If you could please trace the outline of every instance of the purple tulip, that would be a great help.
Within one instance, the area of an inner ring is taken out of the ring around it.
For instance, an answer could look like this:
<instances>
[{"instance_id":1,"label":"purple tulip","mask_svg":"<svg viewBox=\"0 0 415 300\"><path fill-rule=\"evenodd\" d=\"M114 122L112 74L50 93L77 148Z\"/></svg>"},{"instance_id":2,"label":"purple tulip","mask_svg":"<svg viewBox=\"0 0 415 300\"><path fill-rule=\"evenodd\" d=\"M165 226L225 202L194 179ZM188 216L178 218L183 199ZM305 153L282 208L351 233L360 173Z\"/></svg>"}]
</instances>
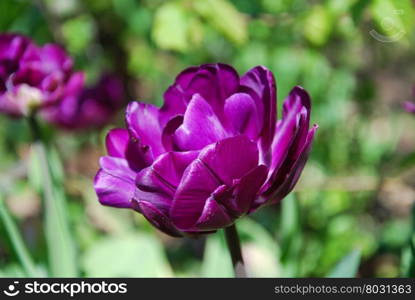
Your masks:
<instances>
[{"instance_id":1,"label":"purple tulip","mask_svg":"<svg viewBox=\"0 0 415 300\"><path fill-rule=\"evenodd\" d=\"M408 101L407 101L403 103L403 106L405 110L411 113L415 114L415 103Z\"/></svg>"},{"instance_id":2,"label":"purple tulip","mask_svg":"<svg viewBox=\"0 0 415 300\"><path fill-rule=\"evenodd\" d=\"M95 189L101 203L109 206L134 209L144 215L155 227L172 236L179 236L213 232L234 223L237 218L254 211L261 206L279 202L293 189L306 162L317 126L309 127L311 106L309 94L300 87L295 87L284 102L281 120L276 121L276 88L273 73L261 66L255 67L240 77L232 67L224 64L210 64L188 68L178 75L175 82L164 94L164 105L160 109L150 104L132 102L126 110L126 129L114 129L107 134L106 144L108 155L100 159L101 168L95 178Z\"/></svg>"},{"instance_id":3,"label":"purple tulip","mask_svg":"<svg viewBox=\"0 0 415 300\"><path fill-rule=\"evenodd\" d=\"M66 129L83 129L89 127L101 127L110 121L116 112L122 105L124 97L123 87L121 82L117 77L110 75L104 75L95 86L79 90L78 86L83 86L83 74L79 74L75 77L74 88L70 85L67 86L67 91L65 97L58 103L44 110L43 117L48 121Z\"/></svg>"},{"instance_id":4,"label":"purple tulip","mask_svg":"<svg viewBox=\"0 0 415 300\"><path fill-rule=\"evenodd\" d=\"M41 47L36 45L29 39L21 35L13 34L0 34L0 111L11 116L18 117L31 114L35 110L49 106L62 99L68 91L68 86L72 89L82 89L77 78L80 74L72 72L73 61L60 46L53 44L47 44Z\"/></svg>"}]
</instances>

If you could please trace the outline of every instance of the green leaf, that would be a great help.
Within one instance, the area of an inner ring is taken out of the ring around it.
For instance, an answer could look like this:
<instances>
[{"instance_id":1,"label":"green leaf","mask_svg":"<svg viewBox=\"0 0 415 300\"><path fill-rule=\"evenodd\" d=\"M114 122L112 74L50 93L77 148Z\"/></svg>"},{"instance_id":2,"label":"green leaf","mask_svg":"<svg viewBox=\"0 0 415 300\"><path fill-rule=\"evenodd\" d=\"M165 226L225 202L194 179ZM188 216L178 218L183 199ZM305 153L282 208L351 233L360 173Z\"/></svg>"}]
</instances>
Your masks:
<instances>
[{"instance_id":1,"label":"green leaf","mask_svg":"<svg viewBox=\"0 0 415 300\"><path fill-rule=\"evenodd\" d=\"M328 275L327 277L332 278L352 278L356 276L359 266L360 262L361 254L360 250L353 250L353 251L341 259L341 260L332 270Z\"/></svg>"},{"instance_id":2,"label":"green leaf","mask_svg":"<svg viewBox=\"0 0 415 300\"><path fill-rule=\"evenodd\" d=\"M231 41L240 46L246 42L248 37L247 30L247 23L243 16L231 3L225 0L194 0L194 6L197 12L203 17L215 28Z\"/></svg>"},{"instance_id":3,"label":"green leaf","mask_svg":"<svg viewBox=\"0 0 415 300\"><path fill-rule=\"evenodd\" d=\"M202 277L233 277L233 269L231 260L230 255L225 242L223 230L220 230L216 233L208 236L206 242L204 253L203 261L201 269L201 273Z\"/></svg>"},{"instance_id":4,"label":"green leaf","mask_svg":"<svg viewBox=\"0 0 415 300\"><path fill-rule=\"evenodd\" d=\"M280 249L276 241L266 229L254 221L250 218L247 217L240 220L237 225L242 238L242 250L245 262L247 273L252 277L282 277L282 266L279 260L280 256Z\"/></svg>"},{"instance_id":5,"label":"green leaf","mask_svg":"<svg viewBox=\"0 0 415 300\"><path fill-rule=\"evenodd\" d=\"M82 264L87 277L169 277L173 275L162 246L159 240L151 234L135 233L129 233L119 236L111 236L103 238L94 243L85 253L82 258Z\"/></svg>"},{"instance_id":6,"label":"green leaf","mask_svg":"<svg viewBox=\"0 0 415 300\"><path fill-rule=\"evenodd\" d=\"M92 21L88 15L82 15L75 18L71 18L62 25L62 33L66 42L67 47L71 53L80 53L84 51L87 46L91 43L94 35L95 30L93 20Z\"/></svg>"},{"instance_id":7,"label":"green leaf","mask_svg":"<svg viewBox=\"0 0 415 300\"><path fill-rule=\"evenodd\" d=\"M283 246L283 257L289 252L291 242L294 237L299 233L300 229L299 207L297 199L295 198L293 194L289 194L282 202L281 207L281 222L280 227L281 239L281 243Z\"/></svg>"},{"instance_id":8,"label":"green leaf","mask_svg":"<svg viewBox=\"0 0 415 300\"><path fill-rule=\"evenodd\" d=\"M332 31L333 26L332 25L332 16L330 11L323 6L319 5L315 5L307 17L305 21L304 28L304 36L313 44L317 46L321 46L326 43Z\"/></svg>"},{"instance_id":9,"label":"green leaf","mask_svg":"<svg viewBox=\"0 0 415 300\"><path fill-rule=\"evenodd\" d=\"M64 181L61 168L61 164L55 151L48 151L43 143L37 142L33 147L33 152L31 155L31 172L29 173L30 179L36 189L42 193L44 200L45 217L44 226L45 233L48 249L50 274L55 277L76 277L78 273L77 268L75 246L69 224L69 220L66 205L66 195L63 189Z\"/></svg>"},{"instance_id":10,"label":"green leaf","mask_svg":"<svg viewBox=\"0 0 415 300\"><path fill-rule=\"evenodd\" d=\"M27 248L26 247L22 237L17 226L9 212L7 207L1 194L0 195L0 218L5 228L9 238L13 246L15 252L20 262L22 267L25 272L26 276L31 277L35 277L39 276L39 274Z\"/></svg>"},{"instance_id":11,"label":"green leaf","mask_svg":"<svg viewBox=\"0 0 415 300\"><path fill-rule=\"evenodd\" d=\"M152 33L152 37L155 42L160 48L168 50L175 50L184 52L189 48L188 39L188 19L184 10L178 3L170 2L163 5L156 11Z\"/></svg>"},{"instance_id":12,"label":"green leaf","mask_svg":"<svg viewBox=\"0 0 415 300\"><path fill-rule=\"evenodd\" d=\"M280 227L281 241L280 243L282 247L281 256L281 260L284 266L284 275L290 277L294 277L298 275L299 269L299 261L298 257L300 256L301 248L303 241L302 241L300 217L300 210L298 202L294 194L292 193L282 200L281 209L281 222Z\"/></svg>"}]
</instances>

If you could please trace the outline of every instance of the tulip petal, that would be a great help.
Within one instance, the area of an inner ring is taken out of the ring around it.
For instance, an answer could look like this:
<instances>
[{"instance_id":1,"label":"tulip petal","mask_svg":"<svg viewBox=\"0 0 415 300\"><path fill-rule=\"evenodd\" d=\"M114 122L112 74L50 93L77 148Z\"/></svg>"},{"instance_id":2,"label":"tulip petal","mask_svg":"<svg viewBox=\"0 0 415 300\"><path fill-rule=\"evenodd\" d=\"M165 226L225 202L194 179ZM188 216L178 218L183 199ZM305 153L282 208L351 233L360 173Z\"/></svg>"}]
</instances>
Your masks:
<instances>
[{"instance_id":1,"label":"tulip petal","mask_svg":"<svg viewBox=\"0 0 415 300\"><path fill-rule=\"evenodd\" d=\"M225 208L219 204L218 204L213 195L206 200L206 201L201 215L197 221L194 227L200 230L207 231L214 230L225 227L232 224L234 221L234 219L230 217Z\"/></svg>"},{"instance_id":2,"label":"tulip petal","mask_svg":"<svg viewBox=\"0 0 415 300\"><path fill-rule=\"evenodd\" d=\"M176 192L172 206L171 215L173 222L177 227L184 230L192 228L202 216L204 210L210 208L206 204L209 198L219 201L227 211L227 213L234 214L234 207L226 195L231 195L227 190L223 188L223 183L230 188L233 184L234 180L241 178L257 166L258 160L258 152L256 144L252 142L245 136L238 136L236 137L228 138L208 146L199 154L198 158L189 165L185 171ZM211 203L208 205L215 205Z\"/></svg>"},{"instance_id":3,"label":"tulip petal","mask_svg":"<svg viewBox=\"0 0 415 300\"><path fill-rule=\"evenodd\" d=\"M291 168L288 172L284 173L281 172L281 178L276 178L275 183L279 183L279 185L275 187L271 187L272 194L267 201L269 203L276 203L282 200L295 186L299 178L307 160L310 152L315 133L319 126L315 125L309 130L305 143L300 155L291 167Z\"/></svg>"},{"instance_id":4,"label":"tulip petal","mask_svg":"<svg viewBox=\"0 0 415 300\"><path fill-rule=\"evenodd\" d=\"M165 215L169 215L170 208L176 189L187 166L197 157L198 153L196 152L169 152L160 156L151 166L144 169L137 174L136 181L137 189L135 194L134 201L138 203L145 202L150 203Z\"/></svg>"},{"instance_id":5,"label":"tulip petal","mask_svg":"<svg viewBox=\"0 0 415 300\"><path fill-rule=\"evenodd\" d=\"M211 173L200 159L196 159L187 167L183 175L180 183L175 194L170 213L173 222L178 229L190 230L200 217L203 211L203 209L207 200L216 189L221 184L215 176Z\"/></svg>"},{"instance_id":6,"label":"tulip petal","mask_svg":"<svg viewBox=\"0 0 415 300\"><path fill-rule=\"evenodd\" d=\"M220 181L231 187L233 180L243 177L247 173L258 165L258 151L256 143L252 142L244 134L239 136L233 137L221 140L215 144L210 145L203 150L200 155L199 158Z\"/></svg>"},{"instance_id":7,"label":"tulip petal","mask_svg":"<svg viewBox=\"0 0 415 300\"><path fill-rule=\"evenodd\" d=\"M257 66L246 73L242 76L240 81L241 85L241 89L247 88L253 91L256 96L252 98L257 102L257 110L259 114L259 119L264 121L261 130L261 152L265 160L270 159L267 157L268 150L272 142L275 130L276 118L277 111L276 110L276 86L275 79L272 72L263 66Z\"/></svg>"},{"instance_id":8,"label":"tulip petal","mask_svg":"<svg viewBox=\"0 0 415 300\"><path fill-rule=\"evenodd\" d=\"M183 115L176 115L169 120L164 127L162 133L162 141L164 148L165 146L166 151L173 151L180 150L175 146L174 139L174 134L177 129L183 124L183 119L184 119Z\"/></svg>"},{"instance_id":9,"label":"tulip petal","mask_svg":"<svg viewBox=\"0 0 415 300\"><path fill-rule=\"evenodd\" d=\"M190 102L185 113L183 123L176 131L174 135L174 143L179 149L184 151L189 150L197 150L201 149L205 146L227 137L227 134L221 123L209 104L197 93Z\"/></svg>"},{"instance_id":10,"label":"tulip petal","mask_svg":"<svg viewBox=\"0 0 415 300\"><path fill-rule=\"evenodd\" d=\"M99 199L100 203L104 205L122 208L131 208L131 200L134 194L135 186L135 173L130 169L126 160L120 158L104 157L100 161L101 167L96 176L94 182L94 187Z\"/></svg>"},{"instance_id":11,"label":"tulip petal","mask_svg":"<svg viewBox=\"0 0 415 300\"><path fill-rule=\"evenodd\" d=\"M245 134L253 140L257 139L261 129L262 124L260 122L256 105L253 99L248 94L244 93L235 93L225 101L225 105L224 110L229 123L238 134Z\"/></svg>"},{"instance_id":12,"label":"tulip petal","mask_svg":"<svg viewBox=\"0 0 415 300\"><path fill-rule=\"evenodd\" d=\"M129 135L128 130L119 128L114 129L110 130L106 137L106 148L109 155L115 157L125 158L125 155L128 144L130 138Z\"/></svg>"},{"instance_id":13,"label":"tulip petal","mask_svg":"<svg viewBox=\"0 0 415 300\"><path fill-rule=\"evenodd\" d=\"M161 231L171 236L176 237L181 237L182 235L174 226L171 222L168 216L157 208L156 206L149 202L141 201L134 204L136 210L143 214L143 215L150 223Z\"/></svg>"},{"instance_id":14,"label":"tulip petal","mask_svg":"<svg viewBox=\"0 0 415 300\"><path fill-rule=\"evenodd\" d=\"M301 87L295 87L290 93L283 106L283 119L278 124L276 133L271 147L272 159L270 163L270 171L271 173L280 168L289 152L290 154L298 157L299 153L298 149L302 149L308 131L310 115L310 99L307 93Z\"/></svg>"},{"instance_id":15,"label":"tulip petal","mask_svg":"<svg viewBox=\"0 0 415 300\"><path fill-rule=\"evenodd\" d=\"M259 165L244 176L240 180L236 187L234 192L235 198L235 205L240 215L247 213L250 209L256 198L261 187L264 183L267 177L268 171L267 167L263 165Z\"/></svg>"},{"instance_id":16,"label":"tulip petal","mask_svg":"<svg viewBox=\"0 0 415 300\"><path fill-rule=\"evenodd\" d=\"M155 158L156 157L165 151L161 141L161 130L159 122L159 109L155 106L150 104L134 102L131 102L128 106L126 112L126 121L128 129L133 137L138 140L144 145L148 145L151 149L151 152Z\"/></svg>"}]
</instances>

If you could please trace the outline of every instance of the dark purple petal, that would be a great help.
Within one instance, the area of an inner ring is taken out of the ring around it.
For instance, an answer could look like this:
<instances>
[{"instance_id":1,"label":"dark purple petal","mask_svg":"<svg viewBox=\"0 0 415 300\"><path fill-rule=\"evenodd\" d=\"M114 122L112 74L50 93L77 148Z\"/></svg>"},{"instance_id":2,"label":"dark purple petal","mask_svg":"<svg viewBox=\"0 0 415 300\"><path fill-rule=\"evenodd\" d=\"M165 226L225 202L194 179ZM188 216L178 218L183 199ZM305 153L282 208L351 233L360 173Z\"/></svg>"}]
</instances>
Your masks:
<instances>
[{"instance_id":1,"label":"dark purple petal","mask_svg":"<svg viewBox=\"0 0 415 300\"><path fill-rule=\"evenodd\" d=\"M183 124L183 119L184 119L183 115L176 115L168 121L163 129L162 134L162 143L165 148L166 151L173 151L180 150L175 146L174 139L174 134L177 129Z\"/></svg>"},{"instance_id":2,"label":"dark purple petal","mask_svg":"<svg viewBox=\"0 0 415 300\"><path fill-rule=\"evenodd\" d=\"M222 227L222 221L231 220L233 215L242 214L239 211L235 212L236 206L227 198L232 195L232 191L228 190L227 186L231 189L236 179L240 179L257 166L258 160L258 152L256 144L252 142L245 136L236 136L238 137L229 138L208 146L201 152L197 159L193 161L185 171L176 192L172 206L171 215L173 222L179 229L186 230L192 229L201 217L200 224L207 222L207 219L212 220L219 220L215 228L214 224L209 221L209 226L202 228L209 230ZM222 214L224 209L220 209L211 201L215 201L226 210L229 215L225 220ZM218 216L211 215L217 210ZM210 203L206 204L209 198Z\"/></svg>"},{"instance_id":3,"label":"dark purple petal","mask_svg":"<svg viewBox=\"0 0 415 300\"><path fill-rule=\"evenodd\" d=\"M14 68L17 68L19 60L23 55L28 45L32 43L30 39L24 36L16 34L0 34L0 60L1 64L8 64L7 68L11 68L7 71L14 72Z\"/></svg>"},{"instance_id":4,"label":"dark purple petal","mask_svg":"<svg viewBox=\"0 0 415 300\"><path fill-rule=\"evenodd\" d=\"M272 142L275 130L276 118L277 114L276 109L276 86L275 79L272 72L263 66L257 66L246 73L242 76L240 82L242 91L248 90L253 91L253 99L256 100L257 106L257 110L259 114L259 119L263 121L261 132L261 153L266 154ZM269 159L268 157L264 157L265 161Z\"/></svg>"},{"instance_id":5,"label":"dark purple petal","mask_svg":"<svg viewBox=\"0 0 415 300\"><path fill-rule=\"evenodd\" d=\"M126 152L130 137L129 136L128 130L119 128L114 129L110 130L106 137L106 148L109 155L115 157L125 158Z\"/></svg>"},{"instance_id":6,"label":"dark purple petal","mask_svg":"<svg viewBox=\"0 0 415 300\"><path fill-rule=\"evenodd\" d=\"M189 102L195 94L200 94L210 105L219 118L222 119L224 102L228 97L237 91L239 84L239 77L237 73L231 66L223 64L206 64L199 67L191 67L182 72L176 79L175 84L169 87L164 96L165 102L162 111L167 115L163 119L165 120L174 115L183 114Z\"/></svg>"},{"instance_id":7,"label":"dark purple petal","mask_svg":"<svg viewBox=\"0 0 415 300\"><path fill-rule=\"evenodd\" d=\"M196 159L187 168L184 173L180 184L175 194L170 213L173 224L180 229L185 230L191 229L200 217L203 211L206 201L221 183L218 180L207 168L201 160Z\"/></svg>"},{"instance_id":8,"label":"dark purple petal","mask_svg":"<svg viewBox=\"0 0 415 300\"><path fill-rule=\"evenodd\" d=\"M271 173L278 169L284 161L289 153L290 153L294 160L299 154L298 150L302 148L309 128L310 102L308 94L301 87L295 87L290 93L283 106L283 119L278 123L276 132L271 147L271 151L272 157L270 165L270 171Z\"/></svg>"},{"instance_id":9,"label":"dark purple petal","mask_svg":"<svg viewBox=\"0 0 415 300\"><path fill-rule=\"evenodd\" d=\"M264 183L267 177L268 171L267 167L263 165L259 165L241 178L236 186L234 193L235 201L235 205L239 214L241 215L247 213L250 209L258 195L260 189Z\"/></svg>"},{"instance_id":10,"label":"dark purple petal","mask_svg":"<svg viewBox=\"0 0 415 300\"><path fill-rule=\"evenodd\" d=\"M157 220L153 220L153 222L160 223L162 219L167 218L169 215L172 203L176 189L186 168L197 156L198 152L170 152L162 155L149 167L143 170L137 175L136 180L137 189L135 193L134 200L136 206L141 208L143 204L146 207L152 206L150 212L155 214ZM146 215L147 219L151 219L150 215ZM160 212L156 215L154 211ZM145 211L141 211L142 212L145 216ZM165 223L163 227L167 227Z\"/></svg>"},{"instance_id":11,"label":"dark purple petal","mask_svg":"<svg viewBox=\"0 0 415 300\"><path fill-rule=\"evenodd\" d=\"M126 116L126 121L128 129L133 137L138 140L144 145L148 145L151 149L151 152L155 158L156 157L165 151L161 139L161 130L159 120L159 109L152 104L148 104L135 102L131 102L127 107Z\"/></svg>"},{"instance_id":12,"label":"dark purple petal","mask_svg":"<svg viewBox=\"0 0 415 300\"><path fill-rule=\"evenodd\" d=\"M247 173L258 165L258 151L256 143L252 142L244 135L234 137L225 139L220 141L215 144L210 145L203 150L200 155L199 158L219 180L229 186L231 186L234 179L242 178Z\"/></svg>"},{"instance_id":13,"label":"dark purple petal","mask_svg":"<svg viewBox=\"0 0 415 300\"><path fill-rule=\"evenodd\" d=\"M163 124L174 115L184 114L187 104L190 99L185 95L185 90L188 86L190 81L197 72L199 68L194 66L195 67L190 67L181 72L176 78L174 84L170 86L164 94L164 104L161 109L162 117L162 122Z\"/></svg>"},{"instance_id":14,"label":"dark purple petal","mask_svg":"<svg viewBox=\"0 0 415 300\"><path fill-rule=\"evenodd\" d=\"M179 237L183 236L174 226L171 222L170 218L163 212L159 210L156 206L151 203L144 201L139 202L133 202L134 209L135 209L144 215L144 216L150 223L161 231L171 236L175 237Z\"/></svg>"},{"instance_id":15,"label":"dark purple petal","mask_svg":"<svg viewBox=\"0 0 415 300\"><path fill-rule=\"evenodd\" d=\"M209 197L206 201L201 215L194 226L195 229L206 231L214 230L225 227L230 225L234 222L234 218L230 217L226 209L222 206L216 201L213 192L213 195Z\"/></svg>"},{"instance_id":16,"label":"dark purple petal","mask_svg":"<svg viewBox=\"0 0 415 300\"><path fill-rule=\"evenodd\" d=\"M225 101L225 105L224 109L225 115L229 122L229 123L237 134L244 134L253 140L257 139L259 134L262 127L261 121L258 117L258 113L256 105L254 101L251 96L245 93L236 93L231 96Z\"/></svg>"},{"instance_id":17,"label":"dark purple petal","mask_svg":"<svg viewBox=\"0 0 415 300\"><path fill-rule=\"evenodd\" d=\"M227 133L210 105L198 94L194 95L187 108L182 125L177 129L174 135L174 143L179 149L184 151L191 150L197 150L201 149L205 146L227 137Z\"/></svg>"},{"instance_id":18,"label":"dark purple petal","mask_svg":"<svg viewBox=\"0 0 415 300\"><path fill-rule=\"evenodd\" d=\"M300 176L303 169L308 158L316 130L318 129L318 125L314 125L309 131L303 148L300 155L297 159L292 165L289 170L282 170L278 172L275 177L273 184L271 188L268 192L264 194L267 198L267 203L276 203L282 200L295 186ZM271 192L271 194L268 193Z\"/></svg>"},{"instance_id":19,"label":"dark purple petal","mask_svg":"<svg viewBox=\"0 0 415 300\"><path fill-rule=\"evenodd\" d=\"M130 169L127 161L121 158L109 157L102 157L100 161L101 167L95 178L94 187L99 199L100 203L104 205L122 208L130 208L135 189L135 177L136 173Z\"/></svg>"}]
</instances>

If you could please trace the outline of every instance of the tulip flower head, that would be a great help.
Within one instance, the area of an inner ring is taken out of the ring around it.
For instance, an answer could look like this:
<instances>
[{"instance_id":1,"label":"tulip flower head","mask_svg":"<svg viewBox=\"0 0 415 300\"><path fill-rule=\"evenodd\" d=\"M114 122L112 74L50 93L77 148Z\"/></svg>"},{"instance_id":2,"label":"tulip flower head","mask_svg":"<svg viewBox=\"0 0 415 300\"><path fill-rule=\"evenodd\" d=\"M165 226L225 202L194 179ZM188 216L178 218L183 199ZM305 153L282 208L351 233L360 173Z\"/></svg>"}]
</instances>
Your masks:
<instances>
[{"instance_id":1,"label":"tulip flower head","mask_svg":"<svg viewBox=\"0 0 415 300\"><path fill-rule=\"evenodd\" d=\"M82 89L78 89L76 84L74 88L68 87L68 91L63 99L58 103L44 110L43 117L50 122L60 127L68 130L72 130L88 128L98 128L103 126L109 122L122 105L124 100L124 90L121 82L116 76L107 74L101 77L97 84L94 86ZM82 87L84 78L82 73L79 72L76 79Z\"/></svg>"},{"instance_id":2,"label":"tulip flower head","mask_svg":"<svg viewBox=\"0 0 415 300\"><path fill-rule=\"evenodd\" d=\"M193 235L201 233L209 233L233 224L237 218L250 213L262 206L279 202L293 189L305 165L317 126L310 127L311 102L308 93L300 87L295 87L284 102L281 119L277 121L275 80L272 72L262 66L255 67L241 76L228 64L207 64L189 68L180 73L164 95L164 105L160 108L150 104L131 102L126 111L126 129L114 129L109 132L106 139L107 156L101 157L99 170L95 178L95 189L100 202L105 205L136 210L161 231L173 236Z\"/></svg>"},{"instance_id":3,"label":"tulip flower head","mask_svg":"<svg viewBox=\"0 0 415 300\"><path fill-rule=\"evenodd\" d=\"M49 106L60 100L68 91L68 85L71 89L78 88L82 88L76 80L77 74L72 72L72 68L73 64L72 60L60 46L53 44L47 44L41 47L36 45L28 38L24 36L16 34L0 34L0 112L15 117L27 116L31 114L35 111Z\"/></svg>"}]
</instances>

